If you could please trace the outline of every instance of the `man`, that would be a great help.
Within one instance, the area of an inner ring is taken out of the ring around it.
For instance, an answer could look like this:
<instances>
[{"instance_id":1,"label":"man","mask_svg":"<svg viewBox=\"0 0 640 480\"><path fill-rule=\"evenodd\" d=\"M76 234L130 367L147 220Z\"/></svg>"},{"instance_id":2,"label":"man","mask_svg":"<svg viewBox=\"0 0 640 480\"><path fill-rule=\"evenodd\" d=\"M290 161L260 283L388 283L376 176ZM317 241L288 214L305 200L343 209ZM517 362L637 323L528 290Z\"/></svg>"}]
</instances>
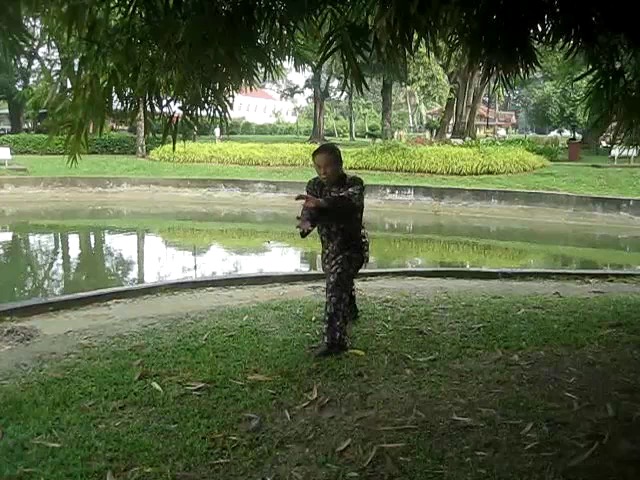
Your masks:
<instances>
[{"instance_id":1,"label":"man","mask_svg":"<svg viewBox=\"0 0 640 480\"><path fill-rule=\"evenodd\" d=\"M356 320L358 313L355 296L354 279L358 272L368 261L368 253L369 245L363 225L364 197L364 182L356 176L349 176L344 172L341 152L335 144L323 144L313 152L312 157L318 176L308 182L305 195L300 195L295 199L304 201L298 225L301 237L305 238L317 227L322 246L322 264L326 279L325 325L324 345L315 354L321 357L341 354L349 348L347 324Z\"/></svg>"}]
</instances>

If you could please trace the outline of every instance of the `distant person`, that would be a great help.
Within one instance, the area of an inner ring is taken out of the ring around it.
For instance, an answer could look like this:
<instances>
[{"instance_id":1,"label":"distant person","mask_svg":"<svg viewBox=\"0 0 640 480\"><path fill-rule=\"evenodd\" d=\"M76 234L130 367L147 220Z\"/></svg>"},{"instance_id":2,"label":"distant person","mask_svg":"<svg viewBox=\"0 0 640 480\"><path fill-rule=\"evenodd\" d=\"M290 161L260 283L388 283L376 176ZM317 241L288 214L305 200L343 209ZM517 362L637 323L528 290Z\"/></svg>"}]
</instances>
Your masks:
<instances>
[{"instance_id":1,"label":"distant person","mask_svg":"<svg viewBox=\"0 0 640 480\"><path fill-rule=\"evenodd\" d=\"M358 308L356 304L354 280L360 269L368 262L369 243L363 224L364 198L364 183L359 177L347 175L344 171L342 156L338 147L333 144L323 144L313 152L312 157L318 176L308 182L305 195L300 195L295 199L304 201L298 225L301 237L305 238L317 227L322 246L322 266L326 276L326 299L324 319L325 323L324 345L315 353L321 357L341 354L349 348L347 325L358 318Z\"/></svg>"},{"instance_id":2,"label":"distant person","mask_svg":"<svg viewBox=\"0 0 640 480\"><path fill-rule=\"evenodd\" d=\"M219 126L214 127L214 131L215 143L218 143L220 139L221 131Z\"/></svg>"}]
</instances>

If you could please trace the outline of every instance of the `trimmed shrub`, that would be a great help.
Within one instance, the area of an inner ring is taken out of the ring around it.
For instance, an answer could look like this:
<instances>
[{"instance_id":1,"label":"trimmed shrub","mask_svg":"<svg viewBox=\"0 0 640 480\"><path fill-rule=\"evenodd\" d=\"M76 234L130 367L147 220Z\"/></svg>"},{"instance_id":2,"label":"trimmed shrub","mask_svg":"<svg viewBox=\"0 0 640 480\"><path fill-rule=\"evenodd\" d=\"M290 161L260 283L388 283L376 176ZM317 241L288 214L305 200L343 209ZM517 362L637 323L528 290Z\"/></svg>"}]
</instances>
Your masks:
<instances>
[{"instance_id":1,"label":"trimmed shrub","mask_svg":"<svg viewBox=\"0 0 640 480\"><path fill-rule=\"evenodd\" d=\"M490 138L483 139L478 141L465 143L465 146L471 144L475 145L492 146L519 147L523 148L530 152L544 157L551 162L557 161L559 157L561 149L558 138L552 137L532 136L527 138L522 137L518 138L512 138L501 140Z\"/></svg>"},{"instance_id":2,"label":"trimmed shrub","mask_svg":"<svg viewBox=\"0 0 640 480\"><path fill-rule=\"evenodd\" d=\"M14 135L7 135L0 137L0 146L7 146L11 148L12 154L17 155L25 154L44 155L61 155L65 154L65 137L53 137L43 134L16 134ZM118 155L135 155L136 151L136 141L134 136L125 134L111 133L100 136L94 136L89 139L88 154ZM158 137L147 137L147 149L152 150L161 144L161 139Z\"/></svg>"},{"instance_id":3,"label":"trimmed shrub","mask_svg":"<svg viewBox=\"0 0 640 480\"><path fill-rule=\"evenodd\" d=\"M548 162L543 158L520 147L490 146L459 147L446 145L423 147L414 147L395 142L388 142L366 147L344 149L343 154L346 168L351 170L438 174L445 175L475 175L508 174L527 172L547 166ZM316 146L305 144L267 144L224 142L219 144L185 142L177 145L175 152L171 145L162 146L151 152L150 157L154 161L185 163L208 163L228 165L265 166L311 166L310 155Z\"/></svg>"}]
</instances>

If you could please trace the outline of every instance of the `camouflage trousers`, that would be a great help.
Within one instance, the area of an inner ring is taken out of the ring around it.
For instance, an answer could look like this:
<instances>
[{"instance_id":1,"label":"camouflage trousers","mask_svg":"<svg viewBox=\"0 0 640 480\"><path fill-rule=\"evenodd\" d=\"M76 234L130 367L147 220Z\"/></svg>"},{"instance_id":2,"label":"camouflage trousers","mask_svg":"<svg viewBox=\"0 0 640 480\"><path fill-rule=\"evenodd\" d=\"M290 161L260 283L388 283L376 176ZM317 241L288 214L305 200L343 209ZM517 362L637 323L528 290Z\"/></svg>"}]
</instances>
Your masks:
<instances>
[{"instance_id":1,"label":"camouflage trousers","mask_svg":"<svg viewBox=\"0 0 640 480\"><path fill-rule=\"evenodd\" d=\"M323 269L326 275L325 331L324 340L327 346L341 348L349 347L347 328L348 324L356 319L358 315L358 308L356 303L354 279L365 262L364 254L360 252L345 252L337 254L323 256Z\"/></svg>"}]
</instances>

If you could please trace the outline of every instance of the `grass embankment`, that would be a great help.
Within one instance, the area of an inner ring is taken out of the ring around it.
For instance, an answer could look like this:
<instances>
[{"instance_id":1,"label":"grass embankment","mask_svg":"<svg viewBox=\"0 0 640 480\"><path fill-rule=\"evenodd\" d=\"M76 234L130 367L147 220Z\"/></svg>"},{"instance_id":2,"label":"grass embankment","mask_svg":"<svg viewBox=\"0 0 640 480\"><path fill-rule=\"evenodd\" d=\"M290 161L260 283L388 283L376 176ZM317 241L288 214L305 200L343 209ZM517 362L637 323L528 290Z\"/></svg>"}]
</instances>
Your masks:
<instances>
[{"instance_id":1,"label":"grass embankment","mask_svg":"<svg viewBox=\"0 0 640 480\"><path fill-rule=\"evenodd\" d=\"M640 197L640 169L602 169L574 166L552 165L546 168L530 173L509 175L468 176L464 177L454 176L426 175L374 172L357 172L368 184L420 185L427 186L547 191L562 192L578 194L632 197ZM74 176L200 178L305 181L314 175L312 167L259 167L201 164L178 164L147 161L128 156L108 156L91 155L83 157L77 169L68 167L63 156L16 156L16 162L29 168L29 176Z\"/></svg>"},{"instance_id":2,"label":"grass embankment","mask_svg":"<svg viewBox=\"0 0 640 480\"><path fill-rule=\"evenodd\" d=\"M317 302L288 302L214 312L197 318L175 318L165 330L153 330L88 347L81 354L48 365L33 373L8 378L0 387L1 422L0 478L79 478L152 479L245 478L337 479L360 478L532 479L536 478L637 479L638 414L640 391L638 384L640 326L637 321L640 298L627 296L591 298L442 296L425 300L400 296L362 301L362 320L354 332L355 346L364 353L315 363L306 350L320 334L321 305Z\"/></svg>"}]
</instances>

